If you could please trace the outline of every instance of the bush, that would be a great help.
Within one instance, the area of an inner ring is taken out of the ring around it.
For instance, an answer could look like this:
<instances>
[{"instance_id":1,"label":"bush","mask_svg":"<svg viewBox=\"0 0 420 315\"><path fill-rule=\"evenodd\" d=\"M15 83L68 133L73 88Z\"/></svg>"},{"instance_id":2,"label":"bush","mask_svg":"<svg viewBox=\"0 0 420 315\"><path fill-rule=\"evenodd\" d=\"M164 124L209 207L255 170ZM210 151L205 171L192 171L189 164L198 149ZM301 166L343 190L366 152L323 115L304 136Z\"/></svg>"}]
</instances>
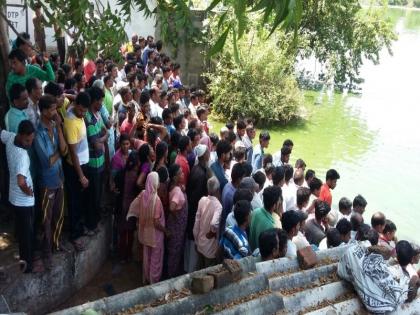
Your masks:
<instances>
[{"instance_id":1,"label":"bush","mask_svg":"<svg viewBox=\"0 0 420 315\"><path fill-rule=\"evenodd\" d=\"M248 117L262 122L278 121L286 123L300 116L300 106L304 102L293 72L293 66L294 58L287 58L285 53L277 44L275 36L268 39L264 38L258 39L252 34L246 34L238 43L238 50L241 58L239 63L234 60L232 47L228 44L220 55L218 55L211 71L205 75L209 82L208 86L210 94L213 100L213 111L219 116L231 120Z\"/></svg>"}]
</instances>

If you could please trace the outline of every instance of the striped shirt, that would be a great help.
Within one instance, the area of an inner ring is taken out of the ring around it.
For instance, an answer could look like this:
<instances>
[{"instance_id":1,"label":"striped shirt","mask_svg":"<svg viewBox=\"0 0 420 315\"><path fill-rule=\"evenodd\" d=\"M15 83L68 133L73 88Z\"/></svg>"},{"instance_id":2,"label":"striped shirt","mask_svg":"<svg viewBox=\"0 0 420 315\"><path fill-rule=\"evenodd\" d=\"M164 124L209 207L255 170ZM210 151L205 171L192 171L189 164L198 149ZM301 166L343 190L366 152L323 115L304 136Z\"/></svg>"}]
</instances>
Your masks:
<instances>
[{"instance_id":1,"label":"striped shirt","mask_svg":"<svg viewBox=\"0 0 420 315\"><path fill-rule=\"evenodd\" d=\"M96 116L90 111L86 112L85 120L89 150L89 160L88 167L99 172L103 170L105 161L104 150L95 148L95 144L99 138L103 136L102 131L105 126L102 119L100 115Z\"/></svg>"},{"instance_id":2,"label":"striped shirt","mask_svg":"<svg viewBox=\"0 0 420 315\"><path fill-rule=\"evenodd\" d=\"M247 238L246 232L242 230L236 225L233 227L228 227L224 232L220 241L220 245L223 247L224 253L224 258L235 259L240 259L247 256L251 255L249 244Z\"/></svg>"},{"instance_id":3,"label":"striped shirt","mask_svg":"<svg viewBox=\"0 0 420 315\"><path fill-rule=\"evenodd\" d=\"M20 175L24 176L28 187L33 188L32 178L30 172L30 159L27 150L17 146L14 143L15 137L15 133L10 132L3 130L1 133L1 140L6 146L6 153L10 175L9 178L9 202L15 206L22 207L29 207L34 206L34 197L24 193L18 185L17 180L17 176Z\"/></svg>"}]
</instances>

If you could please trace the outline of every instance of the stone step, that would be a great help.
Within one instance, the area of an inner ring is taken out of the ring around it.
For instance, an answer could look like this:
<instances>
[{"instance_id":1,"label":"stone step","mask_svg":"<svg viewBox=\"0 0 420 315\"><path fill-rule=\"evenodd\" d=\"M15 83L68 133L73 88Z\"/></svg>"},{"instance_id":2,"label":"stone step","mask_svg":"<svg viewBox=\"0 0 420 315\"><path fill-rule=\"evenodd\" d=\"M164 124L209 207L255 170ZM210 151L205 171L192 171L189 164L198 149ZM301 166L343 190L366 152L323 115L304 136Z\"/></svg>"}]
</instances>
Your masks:
<instances>
[{"instance_id":1,"label":"stone step","mask_svg":"<svg viewBox=\"0 0 420 315\"><path fill-rule=\"evenodd\" d=\"M328 277L336 274L337 266L336 262L334 264L322 266L307 270L295 273L278 276L273 278L269 278L269 286L272 291L278 291L284 289L303 288L311 284L323 285L328 282Z\"/></svg>"},{"instance_id":2,"label":"stone step","mask_svg":"<svg viewBox=\"0 0 420 315\"><path fill-rule=\"evenodd\" d=\"M247 314L258 315L273 314L280 310L284 309L283 297L276 293L271 293L249 301L223 310L214 314L227 315L240 315Z\"/></svg>"},{"instance_id":3,"label":"stone step","mask_svg":"<svg viewBox=\"0 0 420 315\"><path fill-rule=\"evenodd\" d=\"M279 259L262 262L256 264L256 271L259 273L264 273L268 274L288 272L298 272L300 271L298 263L297 258L281 258ZM348 248L349 245L316 252L319 263L319 265L324 264L331 264L337 262L345 252Z\"/></svg>"},{"instance_id":4,"label":"stone step","mask_svg":"<svg viewBox=\"0 0 420 315\"><path fill-rule=\"evenodd\" d=\"M345 298L346 295L351 295L353 291L352 287L349 284L342 281L325 284L324 286L306 290L299 292L294 293L289 296L284 296L284 307L288 314L299 314L302 312L306 313L308 311L312 308L324 303L330 303L334 304L334 301L342 299L342 298L347 299L351 297Z\"/></svg>"},{"instance_id":5,"label":"stone step","mask_svg":"<svg viewBox=\"0 0 420 315\"><path fill-rule=\"evenodd\" d=\"M308 315L352 315L356 314L365 315L369 314L361 302L359 298L354 298L338 303L337 303L305 314ZM393 312L387 313L387 315L416 315L420 314L420 299L419 297L411 303L405 304L399 307Z\"/></svg>"},{"instance_id":6,"label":"stone step","mask_svg":"<svg viewBox=\"0 0 420 315\"><path fill-rule=\"evenodd\" d=\"M112 296L107 297L53 313L55 315L79 315L84 311L88 309L93 309L102 311L108 314L115 314L119 312L123 309L127 309L140 304L150 304L175 290L179 291L189 287L193 277L197 275L204 275L209 272L218 270L222 265L218 265L212 267L170 279L151 285L139 288ZM255 268L258 259L254 257L247 257L238 261L242 265L243 276L248 276L250 272L255 273L256 269Z\"/></svg>"},{"instance_id":7,"label":"stone step","mask_svg":"<svg viewBox=\"0 0 420 315\"><path fill-rule=\"evenodd\" d=\"M256 295L260 292L268 290L269 283L267 277L262 274L257 274L243 279L236 283L234 283L220 289L214 290L206 294L201 294L191 295L165 304L150 308L147 308L138 314L153 314L157 315L162 314L191 314L204 310L208 306L226 305L236 301L246 300L250 296Z\"/></svg>"}]
</instances>

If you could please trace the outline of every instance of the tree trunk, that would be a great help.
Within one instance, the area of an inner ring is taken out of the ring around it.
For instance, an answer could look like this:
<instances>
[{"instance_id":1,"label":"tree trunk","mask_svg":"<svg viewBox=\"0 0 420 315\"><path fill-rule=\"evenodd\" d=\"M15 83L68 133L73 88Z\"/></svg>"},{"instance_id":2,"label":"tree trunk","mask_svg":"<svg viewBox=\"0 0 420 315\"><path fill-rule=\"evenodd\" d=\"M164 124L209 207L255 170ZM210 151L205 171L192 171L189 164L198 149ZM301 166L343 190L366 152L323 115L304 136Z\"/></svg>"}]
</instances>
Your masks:
<instances>
[{"instance_id":1,"label":"tree trunk","mask_svg":"<svg viewBox=\"0 0 420 315\"><path fill-rule=\"evenodd\" d=\"M4 125L4 116L8 108L8 101L6 95L5 86L9 69L8 58L9 46L7 29L7 25L5 21L0 17L0 86L0 126L2 130L5 126ZM3 203L7 201L8 192L7 191L8 184L7 183L7 163L5 155L5 150L4 145L0 145L0 201ZM6 7L0 7L1 11L6 12Z\"/></svg>"}]
</instances>

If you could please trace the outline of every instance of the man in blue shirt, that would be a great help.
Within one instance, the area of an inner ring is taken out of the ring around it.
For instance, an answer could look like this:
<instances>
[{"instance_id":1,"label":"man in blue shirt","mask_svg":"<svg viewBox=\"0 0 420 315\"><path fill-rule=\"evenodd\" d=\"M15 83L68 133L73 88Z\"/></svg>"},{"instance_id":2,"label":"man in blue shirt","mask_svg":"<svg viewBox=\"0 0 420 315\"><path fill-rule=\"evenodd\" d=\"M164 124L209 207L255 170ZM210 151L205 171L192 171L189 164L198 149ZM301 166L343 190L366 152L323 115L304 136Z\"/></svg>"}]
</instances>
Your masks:
<instances>
[{"instance_id":1,"label":"man in blue shirt","mask_svg":"<svg viewBox=\"0 0 420 315\"><path fill-rule=\"evenodd\" d=\"M216 150L217 155L218 159L210 167L214 174L217 178L220 184L220 188L222 192L224 187L228 182L225 172L225 165L229 165L231 158L231 153L232 147L230 143L225 140L222 140L217 143Z\"/></svg>"},{"instance_id":2,"label":"man in blue shirt","mask_svg":"<svg viewBox=\"0 0 420 315\"><path fill-rule=\"evenodd\" d=\"M264 149L268 147L270 139L270 134L266 131L262 131L259 136L259 144L256 145L253 150L252 161L253 172L255 173L258 169L262 168L262 162L264 155Z\"/></svg>"},{"instance_id":3,"label":"man in blue shirt","mask_svg":"<svg viewBox=\"0 0 420 315\"><path fill-rule=\"evenodd\" d=\"M6 130L10 132L17 133L18 127L21 121L28 119L28 115L25 111L28 107L29 102L28 99L28 94L26 88L20 84L17 83L12 85L9 91L8 90L10 100L12 105L8 111L5 116L5 122Z\"/></svg>"},{"instance_id":4,"label":"man in blue shirt","mask_svg":"<svg viewBox=\"0 0 420 315\"><path fill-rule=\"evenodd\" d=\"M234 216L237 223L235 226L226 228L221 238L220 243L223 249L225 258L234 259L240 259L247 256L251 255L251 253L246 232L246 230L249 225L250 221L251 205L249 201L245 200L240 200L235 204L234 211Z\"/></svg>"},{"instance_id":5,"label":"man in blue shirt","mask_svg":"<svg viewBox=\"0 0 420 315\"><path fill-rule=\"evenodd\" d=\"M57 112L57 102L55 96L46 94L40 98L38 105L41 113L40 121L38 125L34 144L34 148L37 155L40 169L38 180L39 180L42 217L43 237L43 248L46 268L51 268L51 259L52 249L59 249L59 242L64 219L64 201L63 178L63 172L61 159L67 152L67 145L63 135L61 119Z\"/></svg>"}]
</instances>

